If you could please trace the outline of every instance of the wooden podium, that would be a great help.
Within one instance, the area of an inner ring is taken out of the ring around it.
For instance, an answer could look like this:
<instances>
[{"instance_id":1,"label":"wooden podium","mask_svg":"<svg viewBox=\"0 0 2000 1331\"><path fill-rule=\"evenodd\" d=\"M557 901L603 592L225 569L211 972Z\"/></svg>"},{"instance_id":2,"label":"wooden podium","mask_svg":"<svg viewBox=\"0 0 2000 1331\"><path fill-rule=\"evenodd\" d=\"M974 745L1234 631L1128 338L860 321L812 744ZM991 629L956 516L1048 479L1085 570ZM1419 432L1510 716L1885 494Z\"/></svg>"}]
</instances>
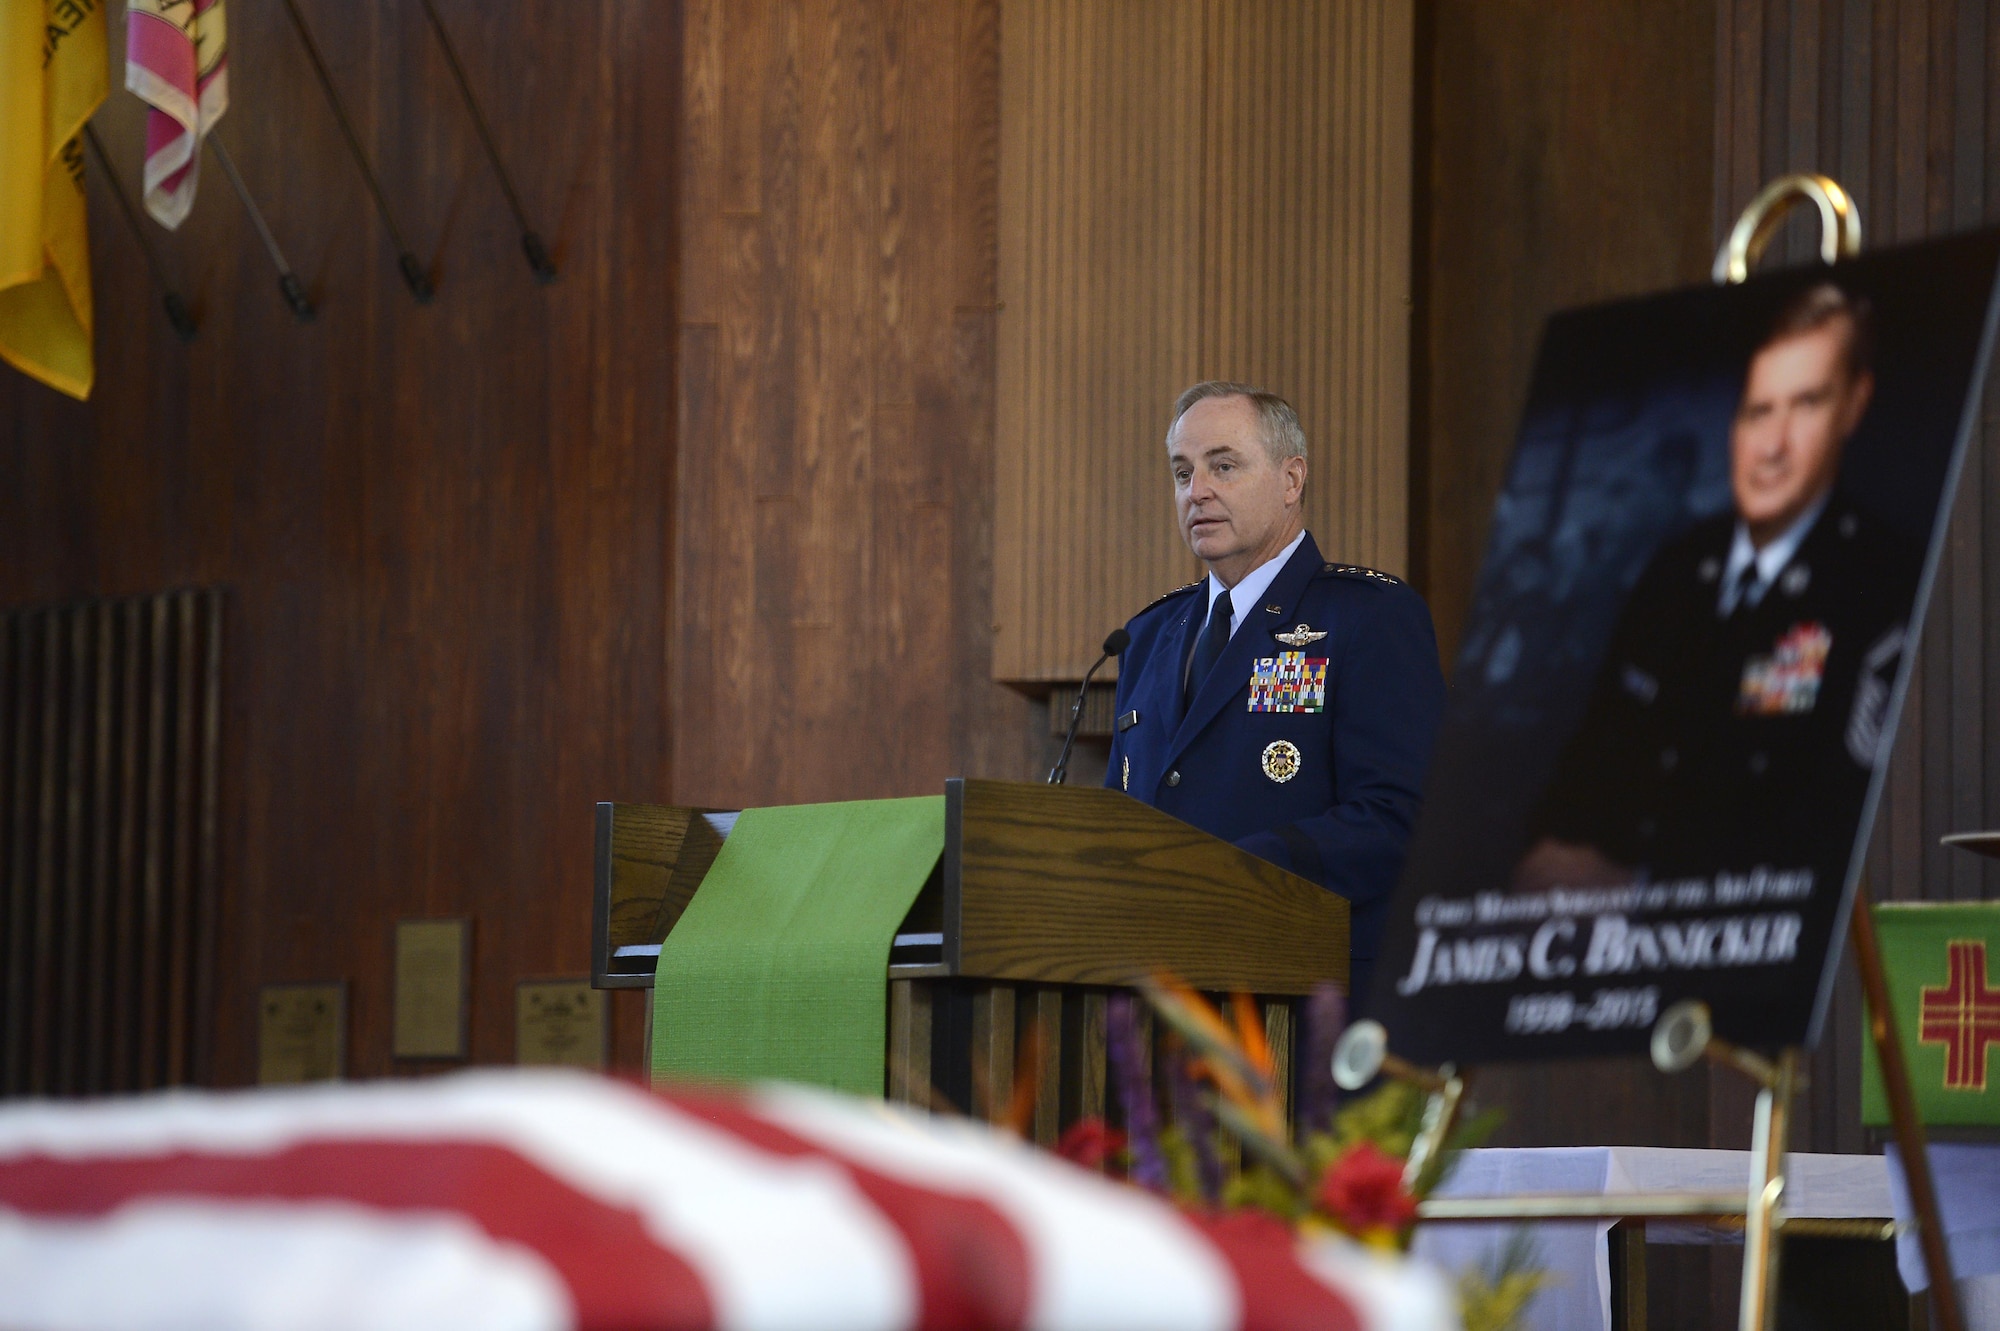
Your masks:
<instances>
[{"instance_id":1,"label":"wooden podium","mask_svg":"<svg viewBox=\"0 0 2000 1331\"><path fill-rule=\"evenodd\" d=\"M946 783L944 852L891 943L886 988L888 1038L883 1089L890 1099L923 1104L939 1099L983 1117L996 1117L1012 1100L1017 1048L1031 1049L1041 1065L1031 1126L1036 1139L1051 1142L1070 1121L1105 1113L1104 1004L1109 993L1155 971L1170 971L1202 990L1256 994L1281 1070L1290 1066L1294 1000L1322 981L1347 982L1349 910L1342 898L1115 790L953 778ZM601 802L597 808L592 982L599 987L651 987L662 942L687 906L734 825L733 811Z\"/></svg>"}]
</instances>

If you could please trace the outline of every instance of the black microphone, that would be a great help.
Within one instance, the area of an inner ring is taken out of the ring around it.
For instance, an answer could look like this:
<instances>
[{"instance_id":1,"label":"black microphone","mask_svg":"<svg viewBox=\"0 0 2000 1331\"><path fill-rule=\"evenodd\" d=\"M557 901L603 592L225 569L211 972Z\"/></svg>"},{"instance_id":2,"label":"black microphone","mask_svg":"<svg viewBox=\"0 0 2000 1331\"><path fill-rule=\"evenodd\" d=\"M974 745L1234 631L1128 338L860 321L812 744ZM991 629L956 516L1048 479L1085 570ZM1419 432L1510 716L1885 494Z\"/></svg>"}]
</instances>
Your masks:
<instances>
[{"instance_id":1,"label":"black microphone","mask_svg":"<svg viewBox=\"0 0 2000 1331\"><path fill-rule=\"evenodd\" d=\"M1047 784L1064 785L1067 766L1074 741L1077 735L1090 679L1107 660L1120 654L1130 644L1130 635L1124 628L1120 628L1113 631L1104 641L1101 654L1085 673L1073 706L1064 742L1058 759L1048 775Z\"/></svg>"}]
</instances>

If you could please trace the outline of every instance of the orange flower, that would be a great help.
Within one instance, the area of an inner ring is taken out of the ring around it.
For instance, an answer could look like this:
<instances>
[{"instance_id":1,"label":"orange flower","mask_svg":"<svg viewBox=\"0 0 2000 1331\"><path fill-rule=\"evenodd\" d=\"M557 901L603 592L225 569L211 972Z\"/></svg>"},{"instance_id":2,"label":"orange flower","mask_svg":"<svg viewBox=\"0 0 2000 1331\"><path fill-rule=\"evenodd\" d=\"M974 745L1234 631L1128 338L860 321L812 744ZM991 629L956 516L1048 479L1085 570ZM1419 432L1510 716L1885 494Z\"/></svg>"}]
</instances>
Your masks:
<instances>
[{"instance_id":1,"label":"orange flower","mask_svg":"<svg viewBox=\"0 0 2000 1331\"><path fill-rule=\"evenodd\" d=\"M1350 1232L1358 1235L1377 1229L1400 1230L1415 1218L1417 1202L1402 1185L1403 1163L1381 1151L1373 1142L1363 1141L1348 1148L1323 1175L1315 1198L1318 1208Z\"/></svg>"}]
</instances>

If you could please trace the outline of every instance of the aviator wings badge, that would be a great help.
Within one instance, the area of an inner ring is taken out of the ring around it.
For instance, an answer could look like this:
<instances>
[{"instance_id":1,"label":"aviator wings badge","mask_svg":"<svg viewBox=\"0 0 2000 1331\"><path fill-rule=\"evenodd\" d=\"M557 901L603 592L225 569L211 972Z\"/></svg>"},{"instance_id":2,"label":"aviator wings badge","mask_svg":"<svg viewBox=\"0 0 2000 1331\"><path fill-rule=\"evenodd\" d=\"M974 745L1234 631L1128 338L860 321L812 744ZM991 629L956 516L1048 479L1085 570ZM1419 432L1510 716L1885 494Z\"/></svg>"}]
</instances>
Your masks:
<instances>
[{"instance_id":1,"label":"aviator wings badge","mask_svg":"<svg viewBox=\"0 0 2000 1331\"><path fill-rule=\"evenodd\" d=\"M1321 631L1312 631L1307 624L1301 623L1289 632L1279 632L1272 634L1276 640L1294 648L1301 648L1326 637L1328 633Z\"/></svg>"}]
</instances>

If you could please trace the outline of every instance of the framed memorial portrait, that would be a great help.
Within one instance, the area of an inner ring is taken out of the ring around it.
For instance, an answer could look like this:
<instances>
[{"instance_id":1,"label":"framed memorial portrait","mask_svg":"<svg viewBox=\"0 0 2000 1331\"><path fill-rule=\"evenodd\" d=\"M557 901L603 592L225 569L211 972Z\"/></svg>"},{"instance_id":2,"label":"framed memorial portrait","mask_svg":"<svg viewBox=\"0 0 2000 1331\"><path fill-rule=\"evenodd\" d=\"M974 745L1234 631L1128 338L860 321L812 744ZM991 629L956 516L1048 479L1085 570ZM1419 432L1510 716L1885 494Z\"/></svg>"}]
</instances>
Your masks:
<instances>
[{"instance_id":1,"label":"framed memorial portrait","mask_svg":"<svg viewBox=\"0 0 2000 1331\"><path fill-rule=\"evenodd\" d=\"M1509 468L1494 513L1425 797L1366 1006L1400 1055L1427 1062L1482 1062L1643 1052L1658 1012L1683 997L1707 1001L1719 1035L1755 1047L1814 1044L1828 1004L1852 899L1992 343L1998 231L1877 252L1842 264L1766 272L1739 286L1694 288L1558 314L1546 328Z\"/></svg>"}]
</instances>

